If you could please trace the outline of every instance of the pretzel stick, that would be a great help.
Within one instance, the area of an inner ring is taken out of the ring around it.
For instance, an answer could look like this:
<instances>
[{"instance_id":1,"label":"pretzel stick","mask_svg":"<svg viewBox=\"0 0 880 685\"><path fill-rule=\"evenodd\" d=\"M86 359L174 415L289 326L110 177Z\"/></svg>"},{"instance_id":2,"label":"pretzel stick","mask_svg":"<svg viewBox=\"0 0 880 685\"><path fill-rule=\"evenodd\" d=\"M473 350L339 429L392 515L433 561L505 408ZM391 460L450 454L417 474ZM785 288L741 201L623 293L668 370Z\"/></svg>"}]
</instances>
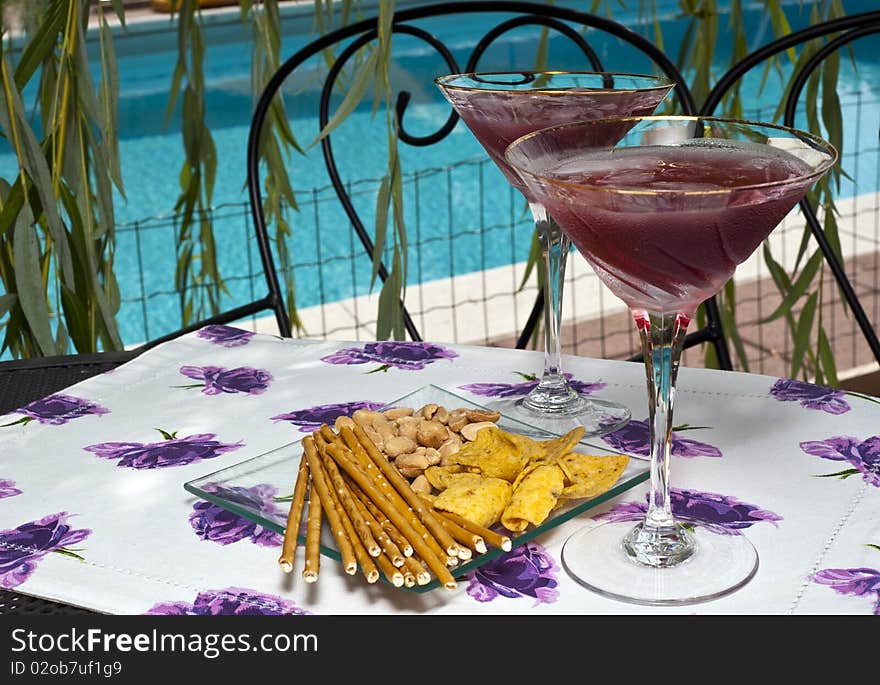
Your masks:
<instances>
[{"instance_id":1,"label":"pretzel stick","mask_svg":"<svg viewBox=\"0 0 880 685\"><path fill-rule=\"evenodd\" d=\"M471 549L479 554L485 553L487 549L484 539L475 533L469 531L445 516L444 512L435 510L438 515L438 518L444 526L457 541L467 546L469 552ZM459 555L462 560L466 559Z\"/></svg>"},{"instance_id":2,"label":"pretzel stick","mask_svg":"<svg viewBox=\"0 0 880 685\"><path fill-rule=\"evenodd\" d=\"M334 442L344 455L349 455L352 460L361 466L363 472L375 484L377 488L407 519L410 524L433 550L436 555L445 561L448 566L454 566L458 560L457 553L451 555L441 547L439 542L422 522L417 514L372 460L354 432L350 428L342 427L341 434L346 446L340 446L338 442ZM396 468L389 464L390 468L397 474ZM375 450L375 445L370 442Z\"/></svg>"},{"instance_id":3,"label":"pretzel stick","mask_svg":"<svg viewBox=\"0 0 880 685\"><path fill-rule=\"evenodd\" d=\"M510 551L512 547L511 539L507 536L498 533L473 522L453 512L435 510L439 514L444 516L461 527L482 537L484 541L493 546L501 548L504 551Z\"/></svg>"},{"instance_id":4,"label":"pretzel stick","mask_svg":"<svg viewBox=\"0 0 880 685\"><path fill-rule=\"evenodd\" d=\"M300 461L292 500L286 524L281 554L277 561L285 573L291 573L293 569L299 529L305 502L305 497L309 476L307 458L303 453Z\"/></svg>"},{"instance_id":5,"label":"pretzel stick","mask_svg":"<svg viewBox=\"0 0 880 685\"><path fill-rule=\"evenodd\" d=\"M306 583L312 583L317 580L320 566L320 539L322 528L322 508L320 500L312 487L309 500L306 541L305 565L302 576Z\"/></svg>"},{"instance_id":6,"label":"pretzel stick","mask_svg":"<svg viewBox=\"0 0 880 685\"><path fill-rule=\"evenodd\" d=\"M424 585L430 582L430 575L419 560L414 557L407 557L406 562L406 567L409 572L413 574L418 585Z\"/></svg>"},{"instance_id":7,"label":"pretzel stick","mask_svg":"<svg viewBox=\"0 0 880 685\"><path fill-rule=\"evenodd\" d=\"M416 577L412 572L407 569L404 569L404 583L405 587L410 588L415 586L417 581L416 582Z\"/></svg>"},{"instance_id":8,"label":"pretzel stick","mask_svg":"<svg viewBox=\"0 0 880 685\"><path fill-rule=\"evenodd\" d=\"M326 482L320 457L312 437L307 435L302 441L307 455L311 476L319 497L326 512L327 518L338 547L342 560L345 572L350 575L357 572L357 561L352 543L346 534L338 512L333 502L332 494Z\"/></svg>"},{"instance_id":9,"label":"pretzel stick","mask_svg":"<svg viewBox=\"0 0 880 685\"><path fill-rule=\"evenodd\" d=\"M390 500L398 504L398 508L404 510L409 508L400 495L388 481L367 453L365 449L351 428L344 426L340 430L341 437L346 447L353 455L355 460L376 484L379 490Z\"/></svg>"},{"instance_id":10,"label":"pretzel stick","mask_svg":"<svg viewBox=\"0 0 880 685\"><path fill-rule=\"evenodd\" d=\"M319 427L319 431L323 439L329 444L336 444L341 447L345 445L342 439L328 424L323 424Z\"/></svg>"},{"instance_id":11,"label":"pretzel stick","mask_svg":"<svg viewBox=\"0 0 880 685\"><path fill-rule=\"evenodd\" d=\"M404 565L405 557L399 548L369 511L353 490L353 500L377 541L382 549L382 553L389 559L393 566L398 568Z\"/></svg>"},{"instance_id":12,"label":"pretzel stick","mask_svg":"<svg viewBox=\"0 0 880 685\"><path fill-rule=\"evenodd\" d=\"M394 525L363 492L355 483L352 490L356 496L375 520L376 520L395 545L397 545L404 557L410 556L414 553L412 546L399 530Z\"/></svg>"},{"instance_id":13,"label":"pretzel stick","mask_svg":"<svg viewBox=\"0 0 880 685\"><path fill-rule=\"evenodd\" d=\"M375 557L381 554L382 550L353 500L351 492L334 462L326 453L326 443L319 433L314 433L313 437L322 457L324 469L335 491L337 505L343 510L349 519L355 533L364 546L370 556Z\"/></svg>"},{"instance_id":14,"label":"pretzel stick","mask_svg":"<svg viewBox=\"0 0 880 685\"><path fill-rule=\"evenodd\" d=\"M401 511L381 493L372 481L356 464L352 459L348 458L336 444L329 444L326 450L344 471L360 486L363 491L383 512L410 542L414 550L435 574L440 582L448 589L454 589L457 585L456 581L445 565L426 542L415 530Z\"/></svg>"},{"instance_id":15,"label":"pretzel stick","mask_svg":"<svg viewBox=\"0 0 880 685\"><path fill-rule=\"evenodd\" d=\"M352 545L357 563L366 579L368 583L375 583L379 578L379 571L371 556L355 530L352 522L349 517L336 492L330 487L329 494L333 501L333 505L339 514L340 521L347 537L350 541Z\"/></svg>"},{"instance_id":16,"label":"pretzel stick","mask_svg":"<svg viewBox=\"0 0 880 685\"><path fill-rule=\"evenodd\" d=\"M384 552L374 559L385 578L395 587L401 587L404 583L404 574L390 559Z\"/></svg>"},{"instance_id":17,"label":"pretzel stick","mask_svg":"<svg viewBox=\"0 0 880 685\"><path fill-rule=\"evenodd\" d=\"M437 540L441 547L451 556L458 556L458 544L432 513L432 509L412 488L409 483L381 452L367 435L361 426L355 425L353 432L371 459L383 474L413 510L424 525Z\"/></svg>"}]
</instances>

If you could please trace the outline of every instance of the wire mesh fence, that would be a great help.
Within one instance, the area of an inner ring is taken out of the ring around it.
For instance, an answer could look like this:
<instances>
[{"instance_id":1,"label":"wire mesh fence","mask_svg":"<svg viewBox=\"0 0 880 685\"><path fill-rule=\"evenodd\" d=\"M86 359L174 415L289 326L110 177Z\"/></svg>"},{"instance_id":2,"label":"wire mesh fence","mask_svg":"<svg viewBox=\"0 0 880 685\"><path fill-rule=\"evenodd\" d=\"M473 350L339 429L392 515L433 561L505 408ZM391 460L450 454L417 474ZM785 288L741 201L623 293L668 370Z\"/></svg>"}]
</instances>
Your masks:
<instances>
[{"instance_id":1,"label":"wire mesh fence","mask_svg":"<svg viewBox=\"0 0 880 685\"><path fill-rule=\"evenodd\" d=\"M534 272L526 278L526 262L534 228L524 202L485 156L441 167L408 172L404 180L407 213L409 280L405 302L423 336L431 340L512 347L538 292ZM290 216L294 231L289 243L302 336L346 340L374 339L379 285L372 282L372 265L356 237L331 185L300 192L298 211ZM874 95L858 92L841 95L850 143L844 150L843 161L851 191L837 201L840 239L848 273L871 319L880 321L880 195L876 192L880 171L876 119L880 102ZM125 343L132 345L178 329L183 322L180 314L183 294L174 287L176 217L160 215L118 227L117 270L129 275L120 283L123 298L120 325ZM562 341L564 352L613 359L627 358L639 348L634 328L625 307L603 286L578 254L570 255L565 290ZM775 375L788 375L793 347L784 320L765 321L781 300L759 252L737 270L737 320L748 358L736 362L738 369ZM223 204L208 212L219 242L220 267L225 279L224 308L261 297L265 288L247 202ZM874 361L854 321L847 313L827 268L823 275L822 317L843 376ZM804 230L803 221L793 214L770 237L774 258L791 268ZM346 189L358 211L368 217L381 180L361 179L349 182ZM274 331L273 318L256 317L244 324L259 330ZM696 348L685 353L684 365L703 366L702 351ZM773 114L753 109L746 117L761 121Z\"/></svg>"}]
</instances>

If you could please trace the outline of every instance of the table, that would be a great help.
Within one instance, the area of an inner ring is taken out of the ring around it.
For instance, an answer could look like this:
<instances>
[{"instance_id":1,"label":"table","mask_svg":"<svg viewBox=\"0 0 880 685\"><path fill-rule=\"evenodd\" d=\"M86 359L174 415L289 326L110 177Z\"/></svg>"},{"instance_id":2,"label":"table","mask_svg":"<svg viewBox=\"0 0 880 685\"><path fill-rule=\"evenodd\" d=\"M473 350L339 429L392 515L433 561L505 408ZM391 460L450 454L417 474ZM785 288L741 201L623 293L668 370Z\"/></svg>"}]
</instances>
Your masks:
<instances>
[{"instance_id":1,"label":"table","mask_svg":"<svg viewBox=\"0 0 880 685\"><path fill-rule=\"evenodd\" d=\"M760 553L760 567L754 579L731 595L700 605L658 608L620 603L595 595L574 582L560 565L560 550L567 537L596 517L627 517L643 503L648 485L644 483L566 523L494 562L492 573L473 573L455 589L418 594L344 575L338 564L325 560L318 583L309 585L278 570L279 536L195 498L183 489L183 483L248 459L302 436L302 417L342 402L388 402L426 384L435 384L482 402L516 390L522 375L541 371L541 352L430 343L372 343L281 339L225 327L209 327L133 357L92 361L110 369L54 395L54 402L38 402L10 412L8 394L41 373L45 394L70 381L71 370L0 370L6 415L0 421L0 585L12 591L97 612L121 614L163 613L418 614L812 614L872 614L880 611L880 403L876 398L760 375L683 367L679 377L671 480L679 497L713 512L706 523L748 536ZM564 365L588 391L632 406L635 420L607 443L640 452L647 413L642 364L570 357ZM193 447L162 458L148 447L168 439Z\"/></svg>"}]
</instances>

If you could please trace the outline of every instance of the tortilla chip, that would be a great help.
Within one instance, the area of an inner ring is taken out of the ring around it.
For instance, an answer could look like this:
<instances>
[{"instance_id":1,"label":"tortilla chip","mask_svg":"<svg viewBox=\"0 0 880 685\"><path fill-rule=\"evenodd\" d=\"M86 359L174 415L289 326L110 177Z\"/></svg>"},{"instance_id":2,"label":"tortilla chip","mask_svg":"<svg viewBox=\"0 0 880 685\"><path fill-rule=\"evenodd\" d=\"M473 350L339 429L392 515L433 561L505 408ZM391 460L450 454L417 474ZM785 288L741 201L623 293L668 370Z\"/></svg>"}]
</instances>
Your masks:
<instances>
[{"instance_id":1,"label":"tortilla chip","mask_svg":"<svg viewBox=\"0 0 880 685\"><path fill-rule=\"evenodd\" d=\"M463 472L462 465L457 465L439 466L430 466L423 471L425 477L434 489L441 491L448 487L448 476Z\"/></svg>"},{"instance_id":2,"label":"tortilla chip","mask_svg":"<svg viewBox=\"0 0 880 685\"><path fill-rule=\"evenodd\" d=\"M549 440L540 442L539 444L544 454L543 459L549 462L553 461L571 452L583 437L585 433L585 427L579 426L556 438Z\"/></svg>"},{"instance_id":3,"label":"tortilla chip","mask_svg":"<svg viewBox=\"0 0 880 685\"><path fill-rule=\"evenodd\" d=\"M545 454L541 443L525 435L514 433L506 433L507 437L521 450L524 461L528 463L534 460L542 458Z\"/></svg>"},{"instance_id":4,"label":"tortilla chip","mask_svg":"<svg viewBox=\"0 0 880 685\"><path fill-rule=\"evenodd\" d=\"M508 481L498 478L477 476L479 482L466 478L458 478L451 481L446 489L438 495L434 501L434 508L455 513L483 527L489 527L498 521L511 499L513 489ZM474 474L452 474L460 476L469 476Z\"/></svg>"},{"instance_id":5,"label":"tortilla chip","mask_svg":"<svg viewBox=\"0 0 880 685\"><path fill-rule=\"evenodd\" d=\"M510 483L515 480L527 461L518 445L511 439L509 434L494 426L489 426L478 431L475 440L464 444L460 450L451 456L451 462L477 470L486 477L503 479Z\"/></svg>"},{"instance_id":6,"label":"tortilla chip","mask_svg":"<svg viewBox=\"0 0 880 685\"><path fill-rule=\"evenodd\" d=\"M560 498L566 499L595 497L607 491L617 482L627 465L629 458L623 455L617 456L591 455L571 452L560 457L557 463L564 473L569 484L563 489Z\"/></svg>"},{"instance_id":7,"label":"tortilla chip","mask_svg":"<svg viewBox=\"0 0 880 685\"><path fill-rule=\"evenodd\" d=\"M527 469L528 473L521 480L513 492L511 500L501 516L501 523L511 532L520 532L526 529L529 523L538 525L544 521L555 506L564 487L565 473L555 464L538 464L531 468Z\"/></svg>"}]
</instances>

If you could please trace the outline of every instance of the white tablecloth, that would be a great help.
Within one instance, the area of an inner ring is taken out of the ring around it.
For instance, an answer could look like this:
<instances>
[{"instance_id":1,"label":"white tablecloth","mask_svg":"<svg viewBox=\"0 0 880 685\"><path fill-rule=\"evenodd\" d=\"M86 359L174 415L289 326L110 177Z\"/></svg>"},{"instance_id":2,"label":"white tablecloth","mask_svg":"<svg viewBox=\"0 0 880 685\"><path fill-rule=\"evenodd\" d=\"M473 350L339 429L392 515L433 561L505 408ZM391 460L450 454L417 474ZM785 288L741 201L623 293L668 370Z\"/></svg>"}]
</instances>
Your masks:
<instances>
[{"instance_id":1,"label":"white tablecloth","mask_svg":"<svg viewBox=\"0 0 880 685\"><path fill-rule=\"evenodd\" d=\"M221 327L211 327L157 347L111 372L90 379L0 419L0 586L108 613L299 613L332 614L406 613L495 614L700 613L880 613L880 404L876 399L761 375L683 368L679 374L671 481L679 504L701 504L708 524L750 537L761 559L757 575L741 590L711 602L678 608L644 607L602 598L572 581L559 561L563 541L595 517L630 518L643 506L648 487L645 482L473 572L453 591L439 589L421 594L343 574L339 564L325 559L318 583L305 584L298 573L283 575L277 564L281 536L188 494L183 483L251 458L303 436L316 422L364 403L384 403L431 383L481 402L527 390L521 375L539 373L544 356L537 352L424 343L353 343L288 340ZM566 356L564 367L594 395L625 403L634 411L631 425L603 439L611 447L637 453L645 449L647 408L643 365ZM270 501L277 493L254 489L252 496Z\"/></svg>"}]
</instances>

